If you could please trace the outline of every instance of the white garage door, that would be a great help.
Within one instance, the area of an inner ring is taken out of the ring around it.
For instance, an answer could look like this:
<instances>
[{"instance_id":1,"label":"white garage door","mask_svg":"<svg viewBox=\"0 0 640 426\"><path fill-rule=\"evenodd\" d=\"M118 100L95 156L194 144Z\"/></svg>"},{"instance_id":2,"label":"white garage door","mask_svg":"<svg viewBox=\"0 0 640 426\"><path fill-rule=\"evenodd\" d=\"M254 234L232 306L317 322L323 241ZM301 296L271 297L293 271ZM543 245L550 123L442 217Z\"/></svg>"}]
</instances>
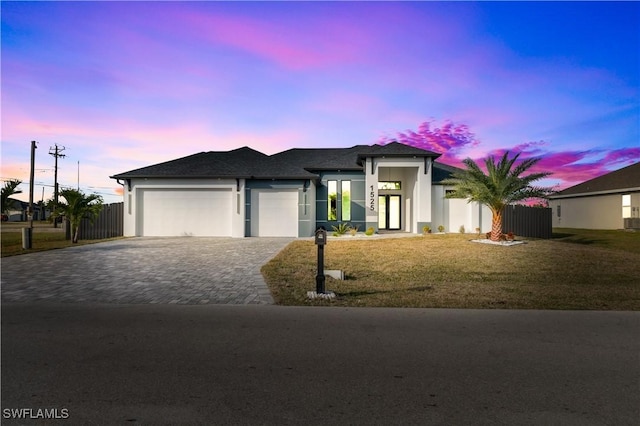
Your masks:
<instances>
[{"instance_id":1,"label":"white garage door","mask_svg":"<svg viewBox=\"0 0 640 426\"><path fill-rule=\"evenodd\" d=\"M251 236L260 236L293 237L298 237L298 193L297 189L285 190L279 190L253 189L251 192Z\"/></svg>"},{"instance_id":2,"label":"white garage door","mask_svg":"<svg viewBox=\"0 0 640 426\"><path fill-rule=\"evenodd\" d=\"M142 236L232 236L232 190L218 189L141 189L142 194L139 198L138 213L141 220L140 227Z\"/></svg>"}]
</instances>

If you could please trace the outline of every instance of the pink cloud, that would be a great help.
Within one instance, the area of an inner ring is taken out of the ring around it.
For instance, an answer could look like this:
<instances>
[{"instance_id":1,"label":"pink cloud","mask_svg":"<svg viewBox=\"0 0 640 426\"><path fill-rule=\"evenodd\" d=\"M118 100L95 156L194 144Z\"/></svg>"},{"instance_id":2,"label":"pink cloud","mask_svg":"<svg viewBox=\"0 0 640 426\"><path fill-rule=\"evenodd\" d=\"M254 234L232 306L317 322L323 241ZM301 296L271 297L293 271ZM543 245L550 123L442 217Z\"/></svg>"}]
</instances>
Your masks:
<instances>
[{"instance_id":1,"label":"pink cloud","mask_svg":"<svg viewBox=\"0 0 640 426\"><path fill-rule=\"evenodd\" d=\"M371 50L374 44L370 33L358 27L350 17L342 17L338 14L311 17L305 16L304 22L296 20L296 11L292 10L285 18L275 15L270 19L260 16L238 15L222 9L206 11L180 7L171 17L189 31L191 38L205 40L216 45L220 44L232 47L272 61L288 69L298 70L333 65L343 66L347 63L352 63L362 56L362 52ZM292 8L299 8L299 5L292 4Z\"/></svg>"},{"instance_id":2,"label":"pink cloud","mask_svg":"<svg viewBox=\"0 0 640 426\"><path fill-rule=\"evenodd\" d=\"M395 137L384 136L379 139L378 143L384 144L395 140L402 143L442 154L438 161L447 164L457 166L461 165L461 159L457 157L463 149L476 146L480 143L466 125L462 124L456 124L451 121L446 121L439 127L434 126L434 119L420 124L417 131L409 130L402 132L398 132Z\"/></svg>"}]
</instances>

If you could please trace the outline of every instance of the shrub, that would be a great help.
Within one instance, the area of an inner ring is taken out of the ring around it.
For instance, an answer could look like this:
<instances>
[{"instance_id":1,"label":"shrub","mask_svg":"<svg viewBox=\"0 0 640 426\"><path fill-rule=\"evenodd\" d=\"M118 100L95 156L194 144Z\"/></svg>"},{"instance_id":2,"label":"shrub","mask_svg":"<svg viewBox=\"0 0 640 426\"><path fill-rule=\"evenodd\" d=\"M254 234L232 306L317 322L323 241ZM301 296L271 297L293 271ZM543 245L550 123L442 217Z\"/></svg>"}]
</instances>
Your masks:
<instances>
[{"instance_id":1,"label":"shrub","mask_svg":"<svg viewBox=\"0 0 640 426\"><path fill-rule=\"evenodd\" d=\"M350 235L355 236L359 228L359 226L357 225L355 226L350 226L348 230L350 234Z\"/></svg>"},{"instance_id":2,"label":"shrub","mask_svg":"<svg viewBox=\"0 0 640 426\"><path fill-rule=\"evenodd\" d=\"M467 232L466 231L464 225L461 225L459 229L459 233L463 234Z\"/></svg>"},{"instance_id":3,"label":"shrub","mask_svg":"<svg viewBox=\"0 0 640 426\"><path fill-rule=\"evenodd\" d=\"M438 227L438 231L442 233L443 232L445 231L445 227L443 225L439 225Z\"/></svg>"},{"instance_id":4,"label":"shrub","mask_svg":"<svg viewBox=\"0 0 640 426\"><path fill-rule=\"evenodd\" d=\"M340 236L346 234L349 230L349 225L345 223L340 223L340 224L336 226L332 226L333 231L334 231L333 235L336 236Z\"/></svg>"},{"instance_id":5,"label":"shrub","mask_svg":"<svg viewBox=\"0 0 640 426\"><path fill-rule=\"evenodd\" d=\"M431 233L431 229L430 226L426 225L424 226L423 226L422 230L424 234Z\"/></svg>"},{"instance_id":6,"label":"shrub","mask_svg":"<svg viewBox=\"0 0 640 426\"><path fill-rule=\"evenodd\" d=\"M373 235L375 231L373 227L369 227L365 232L366 235L369 236Z\"/></svg>"}]
</instances>

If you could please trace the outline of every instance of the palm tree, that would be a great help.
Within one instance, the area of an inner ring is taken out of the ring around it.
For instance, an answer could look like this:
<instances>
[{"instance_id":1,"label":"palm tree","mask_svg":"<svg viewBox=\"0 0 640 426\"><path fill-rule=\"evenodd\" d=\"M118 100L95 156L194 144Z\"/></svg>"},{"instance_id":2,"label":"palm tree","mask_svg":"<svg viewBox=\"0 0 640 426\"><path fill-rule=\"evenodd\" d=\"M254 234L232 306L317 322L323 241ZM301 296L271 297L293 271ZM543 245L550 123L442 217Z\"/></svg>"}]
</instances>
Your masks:
<instances>
[{"instance_id":1,"label":"palm tree","mask_svg":"<svg viewBox=\"0 0 640 426\"><path fill-rule=\"evenodd\" d=\"M5 182L4 187L0 190L1 212L3 214L7 213L10 206L9 197L15 194L21 193L23 191L17 190L17 187L23 182L17 179L13 179Z\"/></svg>"},{"instance_id":2,"label":"palm tree","mask_svg":"<svg viewBox=\"0 0 640 426\"><path fill-rule=\"evenodd\" d=\"M493 156L484 160L487 171L486 175L470 157L462 161L467 169L452 173L452 178L442 181L446 185L454 185L454 190L447 194L446 198L467 198L469 202L478 202L487 206L492 212L492 227L490 239L494 241L499 241L502 234L502 216L504 208L509 204L533 198L546 198L554 192L551 188L532 186L533 182L549 176L549 172L532 173L526 176L520 176L538 162L540 158L528 159L513 167L520 154L516 155L510 159L508 150L496 164Z\"/></svg>"},{"instance_id":3,"label":"palm tree","mask_svg":"<svg viewBox=\"0 0 640 426\"><path fill-rule=\"evenodd\" d=\"M66 203L59 202L52 215L55 219L60 216L66 216L70 223L72 235L72 243L78 243L78 235L80 223L83 218L88 217L92 223L102 209L103 201L101 195L93 194L86 195L81 191L73 189L64 189L60 191L59 195L65 199Z\"/></svg>"}]
</instances>

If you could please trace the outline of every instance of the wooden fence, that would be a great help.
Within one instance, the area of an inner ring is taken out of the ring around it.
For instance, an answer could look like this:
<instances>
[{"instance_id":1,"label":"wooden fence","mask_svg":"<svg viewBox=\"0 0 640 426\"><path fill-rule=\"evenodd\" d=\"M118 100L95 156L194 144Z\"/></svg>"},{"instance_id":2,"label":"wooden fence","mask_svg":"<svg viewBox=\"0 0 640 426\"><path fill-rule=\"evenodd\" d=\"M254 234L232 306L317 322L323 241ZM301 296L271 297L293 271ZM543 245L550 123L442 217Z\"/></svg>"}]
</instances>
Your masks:
<instances>
[{"instance_id":1,"label":"wooden fence","mask_svg":"<svg viewBox=\"0 0 640 426\"><path fill-rule=\"evenodd\" d=\"M104 205L102 210L96 219L92 222L88 219L82 219L79 229L79 239L85 240L96 239L102 239L123 236L124 202ZM71 231L69 226L66 226L66 233L67 239L71 239Z\"/></svg>"},{"instance_id":2,"label":"wooden fence","mask_svg":"<svg viewBox=\"0 0 640 426\"><path fill-rule=\"evenodd\" d=\"M507 233L512 232L518 236L538 238L551 238L552 234L552 208L531 207L520 205L508 205L503 212L502 225L503 232Z\"/></svg>"}]
</instances>

